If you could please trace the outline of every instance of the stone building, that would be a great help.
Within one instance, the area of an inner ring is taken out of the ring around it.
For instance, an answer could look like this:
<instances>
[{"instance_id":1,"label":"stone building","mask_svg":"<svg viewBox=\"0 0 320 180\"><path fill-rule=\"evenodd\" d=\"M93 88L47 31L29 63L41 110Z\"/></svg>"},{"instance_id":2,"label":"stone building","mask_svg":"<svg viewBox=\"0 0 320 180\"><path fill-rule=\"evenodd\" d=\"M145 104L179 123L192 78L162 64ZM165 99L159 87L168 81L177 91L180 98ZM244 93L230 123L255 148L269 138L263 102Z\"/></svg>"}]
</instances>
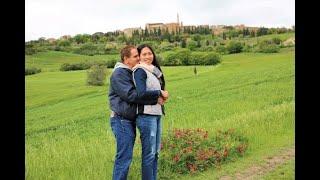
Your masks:
<instances>
[{"instance_id":1,"label":"stone building","mask_svg":"<svg viewBox=\"0 0 320 180\"><path fill-rule=\"evenodd\" d=\"M138 30L140 34L142 30L142 28L141 27L137 27L135 28L127 28L123 30L124 35L128 37L132 37L133 32L137 30Z\"/></svg>"}]
</instances>

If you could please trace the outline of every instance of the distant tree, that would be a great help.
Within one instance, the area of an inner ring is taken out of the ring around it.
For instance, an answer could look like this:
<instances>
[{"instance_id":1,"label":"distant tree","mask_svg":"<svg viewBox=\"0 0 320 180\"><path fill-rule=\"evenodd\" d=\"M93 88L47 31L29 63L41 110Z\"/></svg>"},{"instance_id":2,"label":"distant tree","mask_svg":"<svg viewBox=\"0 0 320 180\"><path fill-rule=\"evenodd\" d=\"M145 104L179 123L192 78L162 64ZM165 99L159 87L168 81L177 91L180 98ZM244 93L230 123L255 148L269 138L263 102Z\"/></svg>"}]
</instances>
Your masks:
<instances>
[{"instance_id":1,"label":"distant tree","mask_svg":"<svg viewBox=\"0 0 320 180\"><path fill-rule=\"evenodd\" d=\"M195 65L194 68L194 74L197 75L197 70Z\"/></svg>"},{"instance_id":2,"label":"distant tree","mask_svg":"<svg viewBox=\"0 0 320 180\"><path fill-rule=\"evenodd\" d=\"M222 35L224 41L225 39L226 41L226 33L224 31Z\"/></svg>"},{"instance_id":3,"label":"distant tree","mask_svg":"<svg viewBox=\"0 0 320 180\"><path fill-rule=\"evenodd\" d=\"M148 37L149 36L149 32L146 26L144 33L144 37Z\"/></svg>"},{"instance_id":4,"label":"distant tree","mask_svg":"<svg viewBox=\"0 0 320 180\"><path fill-rule=\"evenodd\" d=\"M182 39L181 43L181 47L184 48L186 48L186 39Z\"/></svg>"},{"instance_id":5,"label":"distant tree","mask_svg":"<svg viewBox=\"0 0 320 180\"><path fill-rule=\"evenodd\" d=\"M197 35L195 35L191 38L195 41L200 41L201 39L201 37L198 33Z\"/></svg>"},{"instance_id":6,"label":"distant tree","mask_svg":"<svg viewBox=\"0 0 320 180\"><path fill-rule=\"evenodd\" d=\"M64 46L62 47L70 46L71 45L70 41L65 39L66 40L59 40L58 42L58 46Z\"/></svg>"},{"instance_id":7,"label":"distant tree","mask_svg":"<svg viewBox=\"0 0 320 180\"><path fill-rule=\"evenodd\" d=\"M210 45L209 40L206 40L206 46L209 46Z\"/></svg>"},{"instance_id":8,"label":"distant tree","mask_svg":"<svg viewBox=\"0 0 320 180\"><path fill-rule=\"evenodd\" d=\"M201 47L201 41L199 40L195 42L197 42L197 43L196 47L199 48Z\"/></svg>"},{"instance_id":9,"label":"distant tree","mask_svg":"<svg viewBox=\"0 0 320 180\"><path fill-rule=\"evenodd\" d=\"M250 35L250 37L255 37L256 35L255 31L253 30L251 30Z\"/></svg>"},{"instance_id":10,"label":"distant tree","mask_svg":"<svg viewBox=\"0 0 320 180\"><path fill-rule=\"evenodd\" d=\"M258 29L257 32L257 36L267 35L268 33L268 28L262 27Z\"/></svg>"}]
</instances>

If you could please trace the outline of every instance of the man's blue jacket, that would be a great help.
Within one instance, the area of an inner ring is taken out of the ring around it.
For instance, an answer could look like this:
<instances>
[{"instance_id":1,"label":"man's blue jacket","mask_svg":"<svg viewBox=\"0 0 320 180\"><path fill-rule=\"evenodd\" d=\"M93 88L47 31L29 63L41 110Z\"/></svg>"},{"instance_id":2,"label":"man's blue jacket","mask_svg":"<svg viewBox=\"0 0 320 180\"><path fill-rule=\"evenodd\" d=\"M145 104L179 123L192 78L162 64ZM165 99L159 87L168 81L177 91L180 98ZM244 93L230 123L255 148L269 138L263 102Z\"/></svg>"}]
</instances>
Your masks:
<instances>
[{"instance_id":1,"label":"man's blue jacket","mask_svg":"<svg viewBox=\"0 0 320 180\"><path fill-rule=\"evenodd\" d=\"M139 93L136 91L132 75L132 71L129 67L122 63L118 62L115 66L112 74L110 78L109 98L110 108L114 113L128 120L135 121L137 114L137 104L146 105L153 105L157 104L157 101L161 93L160 90L148 91L144 91L143 93Z\"/></svg>"}]
</instances>

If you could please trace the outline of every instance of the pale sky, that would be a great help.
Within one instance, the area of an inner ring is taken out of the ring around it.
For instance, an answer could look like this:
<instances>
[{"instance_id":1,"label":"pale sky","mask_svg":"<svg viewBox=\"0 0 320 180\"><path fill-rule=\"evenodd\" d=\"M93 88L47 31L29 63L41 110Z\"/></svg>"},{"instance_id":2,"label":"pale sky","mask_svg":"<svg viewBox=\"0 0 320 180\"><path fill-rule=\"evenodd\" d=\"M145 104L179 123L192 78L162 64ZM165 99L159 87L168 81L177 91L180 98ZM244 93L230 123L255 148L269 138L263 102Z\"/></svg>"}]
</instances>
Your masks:
<instances>
[{"instance_id":1,"label":"pale sky","mask_svg":"<svg viewBox=\"0 0 320 180\"><path fill-rule=\"evenodd\" d=\"M285 27L289 28L295 24L295 0L175 0L84 0L26 0L25 12L25 41L36 40L41 37L50 38L58 38L64 35L88 34L92 34L96 32L105 32L119 30L132 27L140 27L144 29L146 23L169 23L177 21L177 12L184 25L234 25L243 24L247 26L268 27Z\"/></svg>"}]
</instances>

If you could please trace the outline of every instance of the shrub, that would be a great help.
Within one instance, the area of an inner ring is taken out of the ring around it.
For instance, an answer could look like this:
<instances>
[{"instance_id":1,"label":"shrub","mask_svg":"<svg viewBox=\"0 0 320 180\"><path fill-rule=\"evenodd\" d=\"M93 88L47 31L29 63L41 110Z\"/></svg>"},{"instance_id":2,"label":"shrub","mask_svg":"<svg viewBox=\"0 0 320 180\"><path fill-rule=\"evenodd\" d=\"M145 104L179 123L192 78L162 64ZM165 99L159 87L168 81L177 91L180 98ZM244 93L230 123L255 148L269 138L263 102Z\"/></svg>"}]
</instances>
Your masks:
<instances>
[{"instance_id":1,"label":"shrub","mask_svg":"<svg viewBox=\"0 0 320 180\"><path fill-rule=\"evenodd\" d=\"M227 45L227 49L230 54L236 53L240 53L242 51L243 47L241 43L240 42L232 41Z\"/></svg>"},{"instance_id":2,"label":"shrub","mask_svg":"<svg viewBox=\"0 0 320 180\"><path fill-rule=\"evenodd\" d=\"M253 50L253 46L247 45L245 45L242 50L244 52L252 52Z\"/></svg>"},{"instance_id":3,"label":"shrub","mask_svg":"<svg viewBox=\"0 0 320 180\"><path fill-rule=\"evenodd\" d=\"M160 50L162 51L166 51L173 50L174 46L175 47L173 43L170 43L166 41L163 41L160 45Z\"/></svg>"},{"instance_id":4,"label":"shrub","mask_svg":"<svg viewBox=\"0 0 320 180\"><path fill-rule=\"evenodd\" d=\"M116 59L113 59L106 61L106 63L105 63L108 69L109 68L114 68L115 64L119 61Z\"/></svg>"},{"instance_id":5,"label":"shrub","mask_svg":"<svg viewBox=\"0 0 320 180\"><path fill-rule=\"evenodd\" d=\"M25 55L32 55L36 53L37 51L37 50L34 46L33 44L26 44L25 47Z\"/></svg>"},{"instance_id":6,"label":"shrub","mask_svg":"<svg viewBox=\"0 0 320 180\"><path fill-rule=\"evenodd\" d=\"M117 54L118 52L117 48L115 44L114 44L109 43L105 45L104 48L104 52L107 54Z\"/></svg>"},{"instance_id":7,"label":"shrub","mask_svg":"<svg viewBox=\"0 0 320 180\"><path fill-rule=\"evenodd\" d=\"M221 54L226 54L227 52L227 51L226 47L222 45L218 45L217 47L216 45L216 52L220 53Z\"/></svg>"},{"instance_id":8,"label":"shrub","mask_svg":"<svg viewBox=\"0 0 320 180\"><path fill-rule=\"evenodd\" d=\"M86 43L81 46L81 47L74 50L74 53L78 54L87 55L91 56L95 54L99 54L99 51L98 46L97 46L92 43ZM104 47L102 47L103 52L104 51Z\"/></svg>"},{"instance_id":9,"label":"shrub","mask_svg":"<svg viewBox=\"0 0 320 180\"><path fill-rule=\"evenodd\" d=\"M193 50L197 48L197 42L193 40L190 40L187 44L187 48L191 50Z\"/></svg>"},{"instance_id":10,"label":"shrub","mask_svg":"<svg viewBox=\"0 0 320 180\"><path fill-rule=\"evenodd\" d=\"M88 61L76 63L71 64L69 63L63 63L60 68L61 71L66 71L79 70L83 70L88 69L94 65L105 66L112 68L113 68L115 64L118 61L114 60L110 60L108 61Z\"/></svg>"},{"instance_id":11,"label":"shrub","mask_svg":"<svg viewBox=\"0 0 320 180\"><path fill-rule=\"evenodd\" d=\"M193 52L190 57L189 60L189 65L214 65L221 62L221 58L217 53L213 52L208 52L210 53L204 52Z\"/></svg>"},{"instance_id":12,"label":"shrub","mask_svg":"<svg viewBox=\"0 0 320 180\"><path fill-rule=\"evenodd\" d=\"M244 137L233 129L231 129L224 131L218 131L214 137L210 137L208 131L198 128L196 129L175 129L169 133L167 137L163 139L161 146L161 154L162 158L160 158L161 168L169 168L173 172L181 174L192 173L199 171L203 171L210 167L215 166L219 166L223 163L237 158L243 156L248 146L248 139Z\"/></svg>"},{"instance_id":13,"label":"shrub","mask_svg":"<svg viewBox=\"0 0 320 180\"><path fill-rule=\"evenodd\" d=\"M217 64L221 62L221 56L219 54L212 52L208 53L207 52L206 60L206 64L204 65L213 65Z\"/></svg>"},{"instance_id":14,"label":"shrub","mask_svg":"<svg viewBox=\"0 0 320 180\"><path fill-rule=\"evenodd\" d=\"M162 64L165 66L175 66L182 65L182 61L181 61L180 57L177 56L175 52L171 52L169 53L168 53Z\"/></svg>"},{"instance_id":15,"label":"shrub","mask_svg":"<svg viewBox=\"0 0 320 180\"><path fill-rule=\"evenodd\" d=\"M257 47L259 49L255 50L258 52L267 53L275 53L279 52L280 48L280 47L273 43L271 43L273 42L269 40L265 40L261 42L260 42Z\"/></svg>"},{"instance_id":16,"label":"shrub","mask_svg":"<svg viewBox=\"0 0 320 180\"><path fill-rule=\"evenodd\" d=\"M183 49L179 48L174 51L169 52L166 57L162 61L162 65L176 66L181 65L189 65L188 60L190 56L191 52L189 49Z\"/></svg>"},{"instance_id":17,"label":"shrub","mask_svg":"<svg viewBox=\"0 0 320 180\"><path fill-rule=\"evenodd\" d=\"M30 75L38 73L42 72L41 71L41 69L40 68L32 67L26 67L25 70L25 75Z\"/></svg>"},{"instance_id":18,"label":"shrub","mask_svg":"<svg viewBox=\"0 0 320 180\"><path fill-rule=\"evenodd\" d=\"M64 47L72 45L70 44L72 43L68 40L59 40L58 42L58 46L62 47L60 46Z\"/></svg>"},{"instance_id":19,"label":"shrub","mask_svg":"<svg viewBox=\"0 0 320 180\"><path fill-rule=\"evenodd\" d=\"M204 61L206 57L205 58L206 54L207 53L199 52L193 52L190 57L189 60L189 64L192 65L204 65L205 63L205 61Z\"/></svg>"},{"instance_id":20,"label":"shrub","mask_svg":"<svg viewBox=\"0 0 320 180\"><path fill-rule=\"evenodd\" d=\"M82 70L90 68L91 65L89 63L81 62L79 63L70 64L68 63L63 63L60 68L61 71L67 71L78 70Z\"/></svg>"},{"instance_id":21,"label":"shrub","mask_svg":"<svg viewBox=\"0 0 320 180\"><path fill-rule=\"evenodd\" d=\"M87 83L88 85L99 86L104 85L104 82L106 78L107 73L107 69L104 66L94 65L87 71Z\"/></svg>"},{"instance_id":22,"label":"shrub","mask_svg":"<svg viewBox=\"0 0 320 180\"><path fill-rule=\"evenodd\" d=\"M281 44L282 40L279 38L278 37L274 37L272 40L273 43L279 45Z\"/></svg>"},{"instance_id":23,"label":"shrub","mask_svg":"<svg viewBox=\"0 0 320 180\"><path fill-rule=\"evenodd\" d=\"M211 45L207 46L206 46L199 48L199 51L206 52L214 51L214 46L209 46Z\"/></svg>"}]
</instances>

